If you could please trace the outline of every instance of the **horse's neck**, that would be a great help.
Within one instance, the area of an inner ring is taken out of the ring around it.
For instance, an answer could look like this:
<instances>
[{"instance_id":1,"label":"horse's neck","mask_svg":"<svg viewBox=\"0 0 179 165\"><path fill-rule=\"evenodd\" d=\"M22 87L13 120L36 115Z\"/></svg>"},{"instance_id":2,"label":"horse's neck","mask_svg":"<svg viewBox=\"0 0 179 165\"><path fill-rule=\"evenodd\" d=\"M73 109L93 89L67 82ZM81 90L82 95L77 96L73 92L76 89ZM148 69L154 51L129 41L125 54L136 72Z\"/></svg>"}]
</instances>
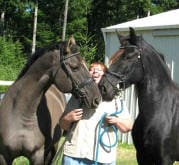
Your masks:
<instances>
[{"instance_id":1,"label":"horse's neck","mask_svg":"<svg viewBox=\"0 0 179 165\"><path fill-rule=\"evenodd\" d=\"M13 109L17 110L22 111L24 112L27 111L27 115L29 114L36 113L36 111L43 95L46 91L48 88L50 84L48 79L48 75L46 78L46 75L44 75L38 80L34 80L33 77L28 76L20 79L14 84L12 85L7 94L7 97L11 97L13 103L16 103L12 105L12 111Z\"/></svg>"},{"instance_id":2,"label":"horse's neck","mask_svg":"<svg viewBox=\"0 0 179 165\"><path fill-rule=\"evenodd\" d=\"M165 62L157 52L152 47L152 51L151 52L147 54L148 51L142 52L142 62L141 60L143 67L143 75L144 75L141 81L137 83L137 87L140 95L143 97L144 94L146 98L148 96L150 96L151 97L159 93L162 93L163 90L173 82L171 78L170 72L168 67Z\"/></svg>"},{"instance_id":3,"label":"horse's neck","mask_svg":"<svg viewBox=\"0 0 179 165\"><path fill-rule=\"evenodd\" d=\"M149 108L150 106L150 111L154 110L153 109L157 110L156 106L157 107L161 105L160 104L161 100L165 97L164 93L169 90L169 88L173 83L173 81L165 81L164 78L162 82L162 79L156 80L157 79L155 76L155 78L148 80L142 80L144 81L137 84L136 85L138 97L139 107L139 112L151 113L149 112Z\"/></svg>"},{"instance_id":4,"label":"horse's neck","mask_svg":"<svg viewBox=\"0 0 179 165\"><path fill-rule=\"evenodd\" d=\"M160 77L165 77L167 79L171 79L170 72L170 71L167 65L163 54L159 53L155 48L144 40L142 40L142 42L137 44L142 45L141 47L143 47L141 52L142 62L144 67L144 71L147 70L146 72L152 72L151 75L152 77L154 73L155 74L156 74Z\"/></svg>"}]
</instances>

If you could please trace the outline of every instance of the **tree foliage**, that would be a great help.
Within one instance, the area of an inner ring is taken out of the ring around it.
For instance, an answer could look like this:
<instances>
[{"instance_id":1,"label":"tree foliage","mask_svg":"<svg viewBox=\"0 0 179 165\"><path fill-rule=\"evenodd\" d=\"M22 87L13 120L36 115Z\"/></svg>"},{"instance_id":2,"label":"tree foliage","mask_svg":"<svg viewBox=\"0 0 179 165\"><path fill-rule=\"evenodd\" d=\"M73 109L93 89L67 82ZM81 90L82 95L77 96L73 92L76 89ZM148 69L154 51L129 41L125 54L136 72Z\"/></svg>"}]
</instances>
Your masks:
<instances>
[{"instance_id":1,"label":"tree foliage","mask_svg":"<svg viewBox=\"0 0 179 165\"><path fill-rule=\"evenodd\" d=\"M20 61L24 59L24 53L26 58L30 55L32 47L32 41L34 18L34 8L37 1L38 1L38 10L36 42L36 49L61 40L62 38L63 23L65 4L65 0L0 0L0 11L1 15L0 28L0 33L2 37L0 42L2 46L0 54L1 61L4 60L0 64L0 71L3 72L4 77L0 77L2 79L14 79L17 71L21 65L21 63L16 65L17 59L21 57ZM93 61L104 61L104 41L101 29L108 26L128 21L133 19L145 17L150 12L151 15L169 10L179 8L179 2L176 0L133 0L129 1L123 0L77 0L69 0L66 38L69 38L70 35L74 35L78 44L81 46L81 53L86 59L87 63L91 63ZM5 68L13 68L8 74L4 73ZM14 61L9 67L9 61ZM8 49L6 44L10 44ZM4 21L2 18L4 13ZM12 50L16 48L13 52Z\"/></svg>"},{"instance_id":2,"label":"tree foliage","mask_svg":"<svg viewBox=\"0 0 179 165\"><path fill-rule=\"evenodd\" d=\"M12 80L16 79L16 77L23 65L24 65L25 59L21 50L22 50L22 46L20 42L16 41L17 42L13 42L11 39L7 39L4 37L0 37L0 55L1 53L0 60L0 80Z\"/></svg>"}]
</instances>

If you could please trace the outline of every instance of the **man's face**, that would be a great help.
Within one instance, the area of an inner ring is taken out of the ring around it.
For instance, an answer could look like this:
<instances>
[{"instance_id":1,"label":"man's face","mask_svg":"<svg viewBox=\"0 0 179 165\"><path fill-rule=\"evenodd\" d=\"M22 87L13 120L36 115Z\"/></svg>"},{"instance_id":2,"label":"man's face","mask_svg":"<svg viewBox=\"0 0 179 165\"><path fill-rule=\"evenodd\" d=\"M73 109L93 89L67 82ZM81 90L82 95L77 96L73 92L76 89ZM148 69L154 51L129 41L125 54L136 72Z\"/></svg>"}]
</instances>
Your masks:
<instances>
[{"instance_id":1,"label":"man's face","mask_svg":"<svg viewBox=\"0 0 179 165\"><path fill-rule=\"evenodd\" d=\"M92 69L91 67L89 71L94 80L97 84L99 83L101 79L104 74L104 72L101 66L100 65L96 65L92 67Z\"/></svg>"}]
</instances>

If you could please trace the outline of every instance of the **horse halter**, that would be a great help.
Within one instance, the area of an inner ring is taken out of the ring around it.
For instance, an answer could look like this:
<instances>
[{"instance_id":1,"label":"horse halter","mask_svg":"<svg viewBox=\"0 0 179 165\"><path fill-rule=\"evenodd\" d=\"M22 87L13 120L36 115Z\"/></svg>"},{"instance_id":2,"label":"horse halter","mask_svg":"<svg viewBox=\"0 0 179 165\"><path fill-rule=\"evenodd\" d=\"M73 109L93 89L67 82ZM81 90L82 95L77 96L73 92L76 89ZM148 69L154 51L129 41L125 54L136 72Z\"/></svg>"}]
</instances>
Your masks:
<instances>
[{"instance_id":1,"label":"horse halter","mask_svg":"<svg viewBox=\"0 0 179 165\"><path fill-rule=\"evenodd\" d=\"M106 77L107 74L112 75L112 76L117 78L118 80L119 78L118 84L122 84L124 84L123 87L124 85L125 87L124 80L121 79L121 77L124 77L122 75L114 72L110 71L107 70L104 75L106 79L113 88L114 90L116 95L119 95L123 89L121 91L121 87L120 89L119 85L115 86L115 84L114 86L112 82L108 77L107 75Z\"/></svg>"},{"instance_id":2,"label":"horse halter","mask_svg":"<svg viewBox=\"0 0 179 165\"><path fill-rule=\"evenodd\" d=\"M86 97L83 91L82 90L84 87L92 83L93 81L92 77L90 77L83 82L79 84L74 78L72 73L68 66L66 65L65 61L70 58L72 58L72 57L80 54L80 52L76 52L78 53L74 53L68 56L61 55L60 58L61 65L64 70L68 76L69 76L71 80L73 85L73 89L72 92L77 99L78 97L81 101L81 104L85 103L83 104L87 105L88 104L86 99L85 99Z\"/></svg>"},{"instance_id":3,"label":"horse halter","mask_svg":"<svg viewBox=\"0 0 179 165\"><path fill-rule=\"evenodd\" d=\"M119 93L121 91L120 87L121 89L121 85L123 89L125 89L126 83L126 78L125 78L126 76L120 73L121 72L117 73L109 70L105 73L105 75L109 74L114 77L118 79L119 88L113 85L113 84L110 79L109 80L106 75L106 78L107 80L111 85L115 91L115 93ZM142 66L144 72L144 68L141 57L141 51L137 46L133 45L129 45L131 46L121 46L120 49L131 48L129 47L134 48L135 48L139 49L138 61L139 59Z\"/></svg>"}]
</instances>

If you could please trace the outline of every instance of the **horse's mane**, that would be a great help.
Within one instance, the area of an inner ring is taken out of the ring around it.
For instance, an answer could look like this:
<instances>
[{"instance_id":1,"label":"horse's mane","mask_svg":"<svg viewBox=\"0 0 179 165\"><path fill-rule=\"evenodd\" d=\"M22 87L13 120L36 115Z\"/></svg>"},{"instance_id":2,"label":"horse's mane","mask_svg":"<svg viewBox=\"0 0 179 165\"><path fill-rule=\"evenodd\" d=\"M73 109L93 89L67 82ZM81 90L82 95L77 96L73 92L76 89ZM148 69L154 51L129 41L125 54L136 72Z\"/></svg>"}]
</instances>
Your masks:
<instances>
[{"instance_id":1,"label":"horse's mane","mask_svg":"<svg viewBox=\"0 0 179 165\"><path fill-rule=\"evenodd\" d=\"M147 49L151 54L155 54L155 55L157 58L160 64L162 65L166 72L169 77L171 77L170 71L165 60L165 58L163 54L158 52L153 46L146 41L144 39L142 35L129 35L125 36L121 35L120 36L118 35L120 42L124 47L130 44L135 45L140 49L141 49L142 51L143 49L145 53ZM114 53L109 60L109 65L111 65L111 64L116 62L120 56L124 53L124 49L120 49ZM145 49L146 49L145 51L144 48Z\"/></svg>"},{"instance_id":2,"label":"horse's mane","mask_svg":"<svg viewBox=\"0 0 179 165\"><path fill-rule=\"evenodd\" d=\"M142 42L142 41L149 47L157 54L158 54L164 63L166 64L165 58L163 54L158 52L155 48L144 40L142 36L137 36L137 40L139 43ZM109 60L109 65L110 65L115 62L116 62L119 57L124 53L124 49L120 49L118 50L113 54ZM127 40L124 42L129 42L129 36L123 36L122 40L124 40L122 41ZM137 45L139 46L141 44Z\"/></svg>"},{"instance_id":3,"label":"horse's mane","mask_svg":"<svg viewBox=\"0 0 179 165\"><path fill-rule=\"evenodd\" d=\"M150 49L157 55L159 55L160 59L162 59L162 61L166 63L165 58L165 56L161 53L156 50L153 46L144 40L142 36L139 36L140 40L139 38L138 41L140 44L137 45L140 47L142 46L140 46L142 42Z\"/></svg>"},{"instance_id":4,"label":"horse's mane","mask_svg":"<svg viewBox=\"0 0 179 165\"><path fill-rule=\"evenodd\" d=\"M23 77L30 67L36 60L47 52L52 50L64 48L64 45L67 43L64 41L62 42L56 43L52 45L41 48L40 48L34 53L30 56L29 57L26 63L21 71L18 76L16 80L16 81Z\"/></svg>"},{"instance_id":5,"label":"horse's mane","mask_svg":"<svg viewBox=\"0 0 179 165\"><path fill-rule=\"evenodd\" d=\"M140 37L140 40L138 40L138 45L139 43L138 47L140 44L140 48L143 47L145 47L149 50L154 54L155 54L158 59L159 60L161 65L162 65L169 77L171 77L171 74L170 69L169 69L165 59L165 56L161 53L156 50L153 46L143 39L143 37Z\"/></svg>"},{"instance_id":6,"label":"horse's mane","mask_svg":"<svg viewBox=\"0 0 179 165\"><path fill-rule=\"evenodd\" d=\"M109 60L109 65L110 65L118 60L119 57L124 53L124 49L120 49L114 53Z\"/></svg>"}]
</instances>

